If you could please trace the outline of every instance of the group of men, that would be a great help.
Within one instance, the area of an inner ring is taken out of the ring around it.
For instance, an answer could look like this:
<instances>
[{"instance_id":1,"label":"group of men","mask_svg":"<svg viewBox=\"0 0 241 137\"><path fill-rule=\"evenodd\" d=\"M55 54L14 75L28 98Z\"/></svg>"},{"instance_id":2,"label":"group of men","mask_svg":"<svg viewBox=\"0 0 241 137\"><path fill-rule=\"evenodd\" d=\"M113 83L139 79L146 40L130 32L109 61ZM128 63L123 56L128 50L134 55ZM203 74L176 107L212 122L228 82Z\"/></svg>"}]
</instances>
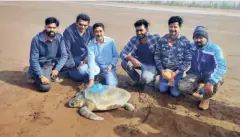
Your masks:
<instances>
[{"instance_id":1,"label":"group of men","mask_svg":"<svg viewBox=\"0 0 241 137\"><path fill-rule=\"evenodd\" d=\"M180 32L183 22L182 18L178 16L171 17L168 21L169 33L162 37L157 34L153 34L149 33L149 24L144 18L133 23L137 34L131 38L120 53L118 53L116 41L110 37L105 36L105 27L103 23L96 23L90 27L90 17L85 14L79 14L76 19L76 22L67 27L62 35L58 33L59 22L55 17L50 17L45 20L45 29L33 38L31 43L29 75L28 81L35 84L38 90L45 92L50 91L50 82L60 82L63 80L57 76L62 71L68 72L69 78L75 81L89 81L89 87L93 85L95 80L100 74L104 76L105 84L111 86L117 86L118 82L116 70L116 65L118 61L119 57L122 59L121 65L130 77L133 84L141 84L153 86L157 76L160 75L159 84L159 92L165 92L170 91L172 96L177 96L181 93L194 93L199 92L198 88L201 83L205 84L201 93L203 97L199 105L199 109L206 110L209 106L209 100L216 92L218 88L222 83L222 79L226 70L226 63L221 48L215 44L211 42L208 36L207 28L203 26L197 26L193 33L193 44L183 35Z\"/></svg>"}]
</instances>

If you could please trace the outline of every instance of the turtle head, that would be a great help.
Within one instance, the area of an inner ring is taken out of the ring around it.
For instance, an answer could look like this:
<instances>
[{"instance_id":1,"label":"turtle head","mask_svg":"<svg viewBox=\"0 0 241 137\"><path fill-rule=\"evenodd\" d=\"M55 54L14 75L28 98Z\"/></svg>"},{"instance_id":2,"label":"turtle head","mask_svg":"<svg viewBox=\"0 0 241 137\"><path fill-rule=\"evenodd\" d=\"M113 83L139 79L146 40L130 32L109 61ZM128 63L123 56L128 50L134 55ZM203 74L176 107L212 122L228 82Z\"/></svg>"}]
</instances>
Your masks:
<instances>
[{"instance_id":1,"label":"turtle head","mask_svg":"<svg viewBox=\"0 0 241 137\"><path fill-rule=\"evenodd\" d=\"M76 94L76 96L69 101L68 104L69 107L76 108L82 107L84 103L84 92L80 92Z\"/></svg>"}]
</instances>

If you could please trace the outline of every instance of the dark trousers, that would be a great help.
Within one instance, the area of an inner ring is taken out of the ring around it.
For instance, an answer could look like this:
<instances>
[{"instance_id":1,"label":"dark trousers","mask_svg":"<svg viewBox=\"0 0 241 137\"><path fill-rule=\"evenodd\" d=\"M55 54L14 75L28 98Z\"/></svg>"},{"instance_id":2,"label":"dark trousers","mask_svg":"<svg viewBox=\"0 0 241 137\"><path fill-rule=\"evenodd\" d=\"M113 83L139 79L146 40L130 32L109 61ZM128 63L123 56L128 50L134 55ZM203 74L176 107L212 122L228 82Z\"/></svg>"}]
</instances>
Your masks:
<instances>
[{"instance_id":1,"label":"dark trousers","mask_svg":"<svg viewBox=\"0 0 241 137\"><path fill-rule=\"evenodd\" d=\"M193 94L191 93L198 89L200 83L205 83L208 81L204 78L193 74L189 74L186 76L181 80L180 80L178 85L179 89L182 92L180 93ZM212 94L206 94L204 93L203 97L204 99L208 99L212 97L217 92L219 87L223 84L223 80L220 80L215 86L214 84L214 88Z\"/></svg>"},{"instance_id":2,"label":"dark trousers","mask_svg":"<svg viewBox=\"0 0 241 137\"><path fill-rule=\"evenodd\" d=\"M44 84L42 83L40 78L37 76L35 77L36 83L36 87L39 91L44 92L48 92L50 90L51 86L50 82L49 84ZM54 66L45 66L41 68L43 72L45 77L48 78L48 79L51 83L51 75L50 77L53 67Z\"/></svg>"}]
</instances>

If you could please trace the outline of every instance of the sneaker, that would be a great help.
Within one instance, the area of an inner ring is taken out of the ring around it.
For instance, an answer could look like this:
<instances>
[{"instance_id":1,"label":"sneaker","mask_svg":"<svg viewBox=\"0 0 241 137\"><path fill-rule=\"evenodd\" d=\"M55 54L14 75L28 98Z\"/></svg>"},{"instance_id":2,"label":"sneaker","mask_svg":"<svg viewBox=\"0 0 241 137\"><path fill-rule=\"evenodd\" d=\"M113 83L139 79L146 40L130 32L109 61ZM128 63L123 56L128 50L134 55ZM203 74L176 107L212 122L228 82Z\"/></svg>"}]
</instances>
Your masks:
<instances>
[{"instance_id":1,"label":"sneaker","mask_svg":"<svg viewBox=\"0 0 241 137\"><path fill-rule=\"evenodd\" d=\"M52 82L60 83L63 82L63 79L62 79L58 77L54 78L56 79L51 79Z\"/></svg>"},{"instance_id":2,"label":"sneaker","mask_svg":"<svg viewBox=\"0 0 241 137\"><path fill-rule=\"evenodd\" d=\"M209 107L210 100L208 99L202 99L199 105L199 108L202 110L207 110Z\"/></svg>"}]
</instances>

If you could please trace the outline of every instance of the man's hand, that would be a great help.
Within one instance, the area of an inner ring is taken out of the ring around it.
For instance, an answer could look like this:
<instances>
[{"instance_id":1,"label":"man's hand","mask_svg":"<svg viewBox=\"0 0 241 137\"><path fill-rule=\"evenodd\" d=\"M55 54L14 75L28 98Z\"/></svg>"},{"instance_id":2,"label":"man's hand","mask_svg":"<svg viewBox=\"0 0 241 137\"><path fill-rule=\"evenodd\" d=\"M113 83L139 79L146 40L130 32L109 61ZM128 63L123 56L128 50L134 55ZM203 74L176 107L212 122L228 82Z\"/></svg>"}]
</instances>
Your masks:
<instances>
[{"instance_id":1,"label":"man's hand","mask_svg":"<svg viewBox=\"0 0 241 137\"><path fill-rule=\"evenodd\" d=\"M88 87L92 87L90 86L94 85L94 79L90 79L88 86Z\"/></svg>"},{"instance_id":2,"label":"man's hand","mask_svg":"<svg viewBox=\"0 0 241 137\"><path fill-rule=\"evenodd\" d=\"M112 70L113 66L114 65L110 64L105 71L108 72Z\"/></svg>"},{"instance_id":3,"label":"man's hand","mask_svg":"<svg viewBox=\"0 0 241 137\"><path fill-rule=\"evenodd\" d=\"M51 82L48 80L49 79L44 76L42 76L41 79L42 84L49 84Z\"/></svg>"},{"instance_id":4,"label":"man's hand","mask_svg":"<svg viewBox=\"0 0 241 137\"><path fill-rule=\"evenodd\" d=\"M137 59L133 58L131 59L131 63L132 63L134 67L141 67L141 64Z\"/></svg>"},{"instance_id":5,"label":"man's hand","mask_svg":"<svg viewBox=\"0 0 241 137\"><path fill-rule=\"evenodd\" d=\"M169 79L174 80L176 78L177 74L175 71L172 71L171 74L172 77Z\"/></svg>"},{"instance_id":6,"label":"man's hand","mask_svg":"<svg viewBox=\"0 0 241 137\"><path fill-rule=\"evenodd\" d=\"M161 74L164 79L169 81L173 81L175 78L177 74L175 71L169 70L161 70Z\"/></svg>"},{"instance_id":7,"label":"man's hand","mask_svg":"<svg viewBox=\"0 0 241 137\"><path fill-rule=\"evenodd\" d=\"M134 67L137 67L135 68L140 67L141 67L141 64L138 60L131 56L127 56L126 59L132 63Z\"/></svg>"},{"instance_id":8,"label":"man's hand","mask_svg":"<svg viewBox=\"0 0 241 137\"><path fill-rule=\"evenodd\" d=\"M204 87L204 92L208 94L211 94L213 92L214 86L210 83L206 83Z\"/></svg>"},{"instance_id":9,"label":"man's hand","mask_svg":"<svg viewBox=\"0 0 241 137\"><path fill-rule=\"evenodd\" d=\"M56 77L58 75L59 71L57 70L52 70L51 77Z\"/></svg>"}]
</instances>

